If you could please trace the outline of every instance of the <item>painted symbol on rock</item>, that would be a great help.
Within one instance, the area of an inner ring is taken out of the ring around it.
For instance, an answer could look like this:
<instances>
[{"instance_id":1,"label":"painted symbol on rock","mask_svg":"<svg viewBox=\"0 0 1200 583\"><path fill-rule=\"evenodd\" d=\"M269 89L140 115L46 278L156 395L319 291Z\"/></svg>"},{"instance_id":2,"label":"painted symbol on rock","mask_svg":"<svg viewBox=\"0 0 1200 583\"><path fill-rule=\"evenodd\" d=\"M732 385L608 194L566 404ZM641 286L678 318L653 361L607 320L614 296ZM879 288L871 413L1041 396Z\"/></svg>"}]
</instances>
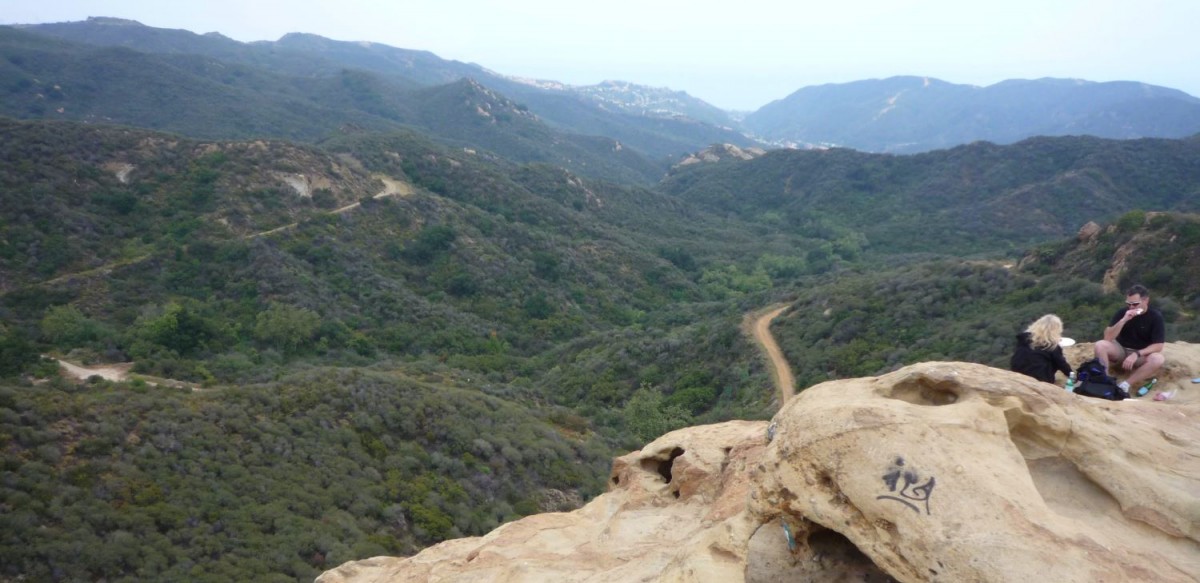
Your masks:
<instances>
[{"instance_id":1,"label":"painted symbol on rock","mask_svg":"<svg viewBox=\"0 0 1200 583\"><path fill-rule=\"evenodd\" d=\"M917 503L923 505L926 514L930 515L929 502L936 480L931 476L924 484L920 484L921 478L916 471L905 468L905 460L901 457L897 457L887 473L881 477L885 484L894 495L879 495L877 499L893 500L901 503L920 515L920 508Z\"/></svg>"}]
</instances>

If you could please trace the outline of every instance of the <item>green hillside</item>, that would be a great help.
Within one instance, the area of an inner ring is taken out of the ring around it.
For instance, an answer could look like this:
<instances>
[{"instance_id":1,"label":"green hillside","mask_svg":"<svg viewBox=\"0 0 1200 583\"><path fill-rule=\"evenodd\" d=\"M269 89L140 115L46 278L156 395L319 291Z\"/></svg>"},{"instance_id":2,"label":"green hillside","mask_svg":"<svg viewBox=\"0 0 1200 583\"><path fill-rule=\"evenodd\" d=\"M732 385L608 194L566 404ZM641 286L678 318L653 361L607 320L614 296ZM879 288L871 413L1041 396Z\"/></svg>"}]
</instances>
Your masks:
<instances>
[{"instance_id":1,"label":"green hillside","mask_svg":"<svg viewBox=\"0 0 1200 583\"><path fill-rule=\"evenodd\" d=\"M1147 258L1116 277L1150 284L1175 340L1199 340L1196 216L1160 210L1189 208L1195 173L1195 141L1037 140L1009 147L979 145L907 158L831 152L774 152L756 160L684 167L655 190L596 180L559 164L506 159L491 151L449 146L410 130L381 133L352 128L315 145L266 140L210 141L93 123L1 120L0 148L0 489L0 578L35 580L306 580L345 560L410 553L448 537L479 534L520 515L575 506L603 490L611 457L677 426L734 418L766 418L776 398L762 359L738 329L745 313L783 300L795 306L774 328L802 387L827 379L876 374L920 360L947 359L1003 365L1014 334L1038 314L1063 315L1069 335L1088 339L1119 297L1099 287L1119 249ZM465 81L426 91L452 93L442 104L467 98L481 123L513 124L532 147L545 138L505 101ZM67 381L41 352L88 363L131 362L135 374L195 383L194 392L144 382ZM1031 228L998 211L982 215L975 232L914 245L914 234L1018 197L1044 222ZM1095 216L1107 220L1094 239L1075 240L1077 223ZM449 125L474 121L426 104ZM1077 202L1050 204L1084 185Z\"/></svg>"},{"instance_id":2,"label":"green hillside","mask_svg":"<svg viewBox=\"0 0 1200 583\"><path fill-rule=\"evenodd\" d=\"M681 116L644 116L611 109L584 94L546 90L511 80L475 65L440 59L431 53L372 43L338 41L296 32L273 42L240 43L217 34L198 35L184 30L159 29L122 19L92 18L86 21L0 28L0 115L31 119L95 120L172 131L200 138L282 137L312 141L354 127L378 131L413 125L457 145L499 150L501 156L526 162L543 161L564 164L585 175L648 184L659 180L664 166L684 154L718 141L750 145L751 140L732 130ZM466 82L503 95L490 101L513 99L528 123L493 126L465 123L476 111L454 111L462 102L437 102L436 95L454 96ZM688 108L702 112L702 102L689 98ZM448 109L454 113L446 118L430 114ZM421 87L432 91L412 94Z\"/></svg>"},{"instance_id":3,"label":"green hillside","mask_svg":"<svg viewBox=\"0 0 1200 583\"><path fill-rule=\"evenodd\" d=\"M807 264L807 253L829 242L795 235L761 233L756 225L714 217L656 192L589 181L552 166L520 166L438 146L412 134L352 136L326 143L325 150L272 142L201 143L153 133L67 124L8 122L7 159L24 159L3 179L11 211L0 225L0 271L4 276L3 315L31 338L46 334L42 322L50 313L72 319L82 332L60 335L47 347L86 358L133 359L140 372L215 385L269 379L296 359L343 365L382 359L438 358L505 382L553 367L548 350L560 351L565 340L638 326L655 335L701 334L689 328L699 321L738 317L737 307L691 308L759 293L830 263ZM697 411L738 409L755 382L749 377L728 378L727 359L708 363L709 375L735 383L720 401L714 393ZM622 370L610 379L616 388L605 406L617 404L640 384L637 369ZM669 390L687 371L671 370L653 377ZM380 198L386 180L400 185L405 192ZM290 324L302 327L295 338L270 329ZM295 182L311 187L307 196L295 191ZM587 372L569 370L568 377L588 379ZM729 358L752 359L745 349Z\"/></svg>"},{"instance_id":4,"label":"green hillside","mask_svg":"<svg viewBox=\"0 0 1200 583\"><path fill-rule=\"evenodd\" d=\"M752 160L730 164L692 166L679 169L663 183L661 190L713 211L771 224L786 232L842 231L863 240L880 253L1020 250L1032 242L1071 236L1087 221L1107 222L1133 209L1195 212L1200 209L1200 140L1106 140L1084 137L1033 138L1007 147L981 143L911 156L871 154L841 149L811 151L777 150Z\"/></svg>"},{"instance_id":5,"label":"green hillside","mask_svg":"<svg viewBox=\"0 0 1200 583\"><path fill-rule=\"evenodd\" d=\"M1155 307L1164 313L1169 341L1197 342L1200 338L1200 216L1132 211L1090 239L1058 241L1034 248L1018 262L1006 261L937 260L883 270L852 270L798 291L792 309L775 325L776 336L795 371L800 389L828 379L877 375L911 363L941 360L962 360L1006 368L1016 333L1045 313L1055 313L1064 320L1064 335L1087 342L1097 340L1124 297L1123 291L1136 282L1149 286ZM1112 277L1113 289L1107 292L1101 287L1117 256L1137 257Z\"/></svg>"},{"instance_id":6,"label":"green hillside","mask_svg":"<svg viewBox=\"0 0 1200 583\"><path fill-rule=\"evenodd\" d=\"M77 388L58 381L41 387L0 387L0 444L4 479L0 491L4 579L21 574L30 580L310 581L318 572L347 560L385 554L406 554L444 538L480 534L520 515L559 508L571 492L590 497L601 490L611 453L594 439L557 427L550 417L428 374L418 378L364 370L313 368L290 374L278 381L195 394L131 384L90 383Z\"/></svg>"},{"instance_id":7,"label":"green hillside","mask_svg":"<svg viewBox=\"0 0 1200 583\"><path fill-rule=\"evenodd\" d=\"M282 138L312 142L358 131L380 132L416 128L453 146L492 151L517 162L550 162L589 176L637 184L652 184L665 173L661 161L652 162L633 148L623 148L609 138L579 135L549 127L525 108L467 79L435 88L416 89L416 84L401 77L345 67L327 71L317 67L309 73L270 69L243 58L226 61L209 56L168 51L162 54L140 52L124 47L96 47L71 43L9 27L0 27L0 115L27 119L87 121L168 131L203 139Z\"/></svg>"}]
</instances>

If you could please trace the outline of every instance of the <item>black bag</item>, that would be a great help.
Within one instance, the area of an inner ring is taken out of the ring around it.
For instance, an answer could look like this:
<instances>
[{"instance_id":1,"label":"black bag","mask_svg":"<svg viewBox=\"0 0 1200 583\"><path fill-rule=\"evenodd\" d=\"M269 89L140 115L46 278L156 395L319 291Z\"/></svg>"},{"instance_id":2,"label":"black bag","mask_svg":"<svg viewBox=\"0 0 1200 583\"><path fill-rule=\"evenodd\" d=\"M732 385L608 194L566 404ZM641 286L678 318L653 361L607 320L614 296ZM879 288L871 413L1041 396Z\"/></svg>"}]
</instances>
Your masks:
<instances>
[{"instance_id":1,"label":"black bag","mask_svg":"<svg viewBox=\"0 0 1200 583\"><path fill-rule=\"evenodd\" d=\"M1074 392L1079 395L1115 401L1124 400L1128 395L1116 385L1111 383L1092 380L1077 383Z\"/></svg>"},{"instance_id":2,"label":"black bag","mask_svg":"<svg viewBox=\"0 0 1200 583\"><path fill-rule=\"evenodd\" d=\"M1076 369L1076 379L1079 384L1085 381L1095 381L1112 384L1116 384L1116 380L1107 375L1103 366L1098 359L1094 358L1080 364Z\"/></svg>"},{"instance_id":3,"label":"black bag","mask_svg":"<svg viewBox=\"0 0 1200 583\"><path fill-rule=\"evenodd\" d=\"M1096 359L1092 359L1079 365L1076 370L1076 383L1074 392L1081 395L1091 397L1117 401L1125 399L1129 395L1118 388L1116 379L1106 374L1104 366Z\"/></svg>"}]
</instances>

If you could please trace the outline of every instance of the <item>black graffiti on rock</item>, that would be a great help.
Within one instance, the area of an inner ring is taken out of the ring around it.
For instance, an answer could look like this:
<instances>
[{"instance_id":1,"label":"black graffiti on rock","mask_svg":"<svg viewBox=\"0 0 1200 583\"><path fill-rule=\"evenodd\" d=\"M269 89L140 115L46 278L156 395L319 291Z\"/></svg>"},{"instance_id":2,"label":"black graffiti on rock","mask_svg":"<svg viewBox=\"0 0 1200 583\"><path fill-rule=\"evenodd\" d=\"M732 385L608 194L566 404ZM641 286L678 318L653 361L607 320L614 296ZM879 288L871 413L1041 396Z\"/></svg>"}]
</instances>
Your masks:
<instances>
[{"instance_id":1,"label":"black graffiti on rock","mask_svg":"<svg viewBox=\"0 0 1200 583\"><path fill-rule=\"evenodd\" d=\"M905 460L901 457L896 457L892 465L888 468L888 472L881 477L891 494L876 496L881 500L890 500L899 502L919 514L922 505L926 515L930 515L930 498L936 482L934 477L930 476L924 483L920 483L922 478L917 471L905 467Z\"/></svg>"}]
</instances>

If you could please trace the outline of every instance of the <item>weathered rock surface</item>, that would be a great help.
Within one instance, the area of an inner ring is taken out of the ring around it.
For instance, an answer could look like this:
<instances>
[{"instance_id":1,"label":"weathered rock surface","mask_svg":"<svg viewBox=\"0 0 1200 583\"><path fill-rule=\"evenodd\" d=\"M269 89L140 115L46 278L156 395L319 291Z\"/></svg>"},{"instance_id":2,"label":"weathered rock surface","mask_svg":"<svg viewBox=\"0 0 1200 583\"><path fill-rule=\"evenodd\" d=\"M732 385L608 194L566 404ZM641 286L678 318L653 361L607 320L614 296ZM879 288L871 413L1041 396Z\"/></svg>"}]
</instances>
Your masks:
<instances>
[{"instance_id":1,"label":"weathered rock surface","mask_svg":"<svg viewBox=\"0 0 1200 583\"><path fill-rule=\"evenodd\" d=\"M760 582L791 581L1200 581L1200 387L1189 380L1200 375L1200 345L1170 343L1159 387L1178 390L1171 400L1110 402L1077 396L1031 378L977 364L950 362L916 364L883 376L830 382L809 388L786 403L769 430L766 422L735 421L674 431L615 461L609 492L573 512L535 515L502 526L485 536L446 541L409 558L380 557L348 563L317 578L322 583L533 581L559 582L662 581ZM1091 347L1080 344L1067 352L1073 363L1084 359Z\"/></svg>"}]
</instances>

